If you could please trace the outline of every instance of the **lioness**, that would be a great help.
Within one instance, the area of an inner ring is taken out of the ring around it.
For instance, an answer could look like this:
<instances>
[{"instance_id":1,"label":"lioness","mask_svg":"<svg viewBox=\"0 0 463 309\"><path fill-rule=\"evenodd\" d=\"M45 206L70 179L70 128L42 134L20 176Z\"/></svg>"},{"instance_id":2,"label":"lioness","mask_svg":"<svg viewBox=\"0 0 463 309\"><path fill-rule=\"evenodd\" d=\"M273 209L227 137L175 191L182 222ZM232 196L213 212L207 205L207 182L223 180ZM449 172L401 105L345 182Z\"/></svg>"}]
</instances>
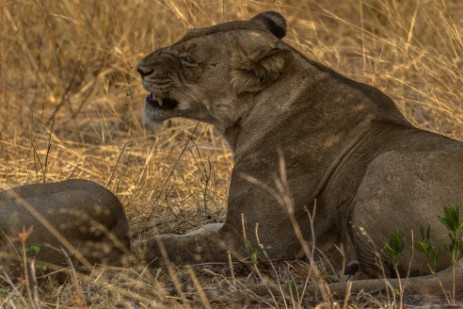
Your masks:
<instances>
[{"instance_id":1,"label":"lioness","mask_svg":"<svg viewBox=\"0 0 463 309\"><path fill-rule=\"evenodd\" d=\"M211 123L221 132L233 151L235 163L230 184L227 214L224 224L211 224L185 235L164 235L148 241L147 259L151 260L166 255L175 262L226 261L228 249L237 257L245 257L248 253L245 248L243 234L257 249L259 244L271 246L267 253L271 259L295 259L304 255L295 229L299 228L304 239L313 243L340 266L343 259L359 261L360 270L366 278L390 277L395 275L390 256L383 250L388 239L398 227L406 239L405 248L399 260L399 274L405 277L410 266L410 276L421 276L429 273L425 257L412 251L412 230L416 243L419 239L420 227L431 226L431 241L438 247L448 241L448 234L438 218L443 212L443 205L463 203L463 143L413 127L403 116L390 98L374 87L351 80L308 58L281 40L286 32L286 20L276 12L264 12L247 21L236 21L190 31L177 43L150 53L139 62L137 69L141 76L143 85L149 93L144 102L144 118L147 123L158 124L171 117L183 117ZM437 266L438 272L450 266L447 254L440 254ZM306 208L314 218L312 231ZM285 170L278 170L284 160ZM287 176L287 190L283 186ZM456 269L461 272L461 262Z\"/></svg>"}]
</instances>

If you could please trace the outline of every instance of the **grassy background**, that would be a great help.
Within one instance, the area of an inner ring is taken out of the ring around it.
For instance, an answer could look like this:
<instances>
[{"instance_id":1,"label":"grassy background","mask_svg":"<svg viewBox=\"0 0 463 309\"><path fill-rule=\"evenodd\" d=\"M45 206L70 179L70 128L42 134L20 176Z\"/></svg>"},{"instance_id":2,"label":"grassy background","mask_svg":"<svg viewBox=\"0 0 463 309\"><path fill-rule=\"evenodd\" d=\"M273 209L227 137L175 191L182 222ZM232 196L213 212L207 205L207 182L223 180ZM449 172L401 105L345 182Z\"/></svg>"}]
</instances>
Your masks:
<instances>
[{"instance_id":1,"label":"grassy background","mask_svg":"<svg viewBox=\"0 0 463 309\"><path fill-rule=\"evenodd\" d=\"M269 1L109 0L28 0L18 1L0 0L0 189L28 183L37 183L84 177L106 186L118 195L125 207L135 240L142 230L182 233L205 223L218 222L223 218L230 172L233 164L227 145L208 125L182 120L170 121L164 131L159 134L145 130L141 121L142 102L145 93L135 70L136 63L148 52L177 41L187 29L237 19L247 19L264 10L277 10L287 17L289 31L285 40L313 59L329 66L351 78L376 86L393 98L407 118L419 127L463 140L463 40L463 3L459 0L370 0ZM40 286L41 300L47 306L76 305L110 307L119 302L131 301L170 307L180 304L177 296L169 296L157 285L168 286L171 279L162 269L154 275L142 270L126 269L115 274L105 270L80 281L72 280L62 287L49 281ZM225 285L229 279L230 272L207 274L202 269L199 279L204 288ZM4 302L19 305L27 303L27 299L14 294L12 285L6 285ZM192 275L185 270L178 270L181 281L193 285ZM192 306L207 306L208 302L197 295L191 299ZM225 297L224 301L242 307L250 301ZM275 302L256 300L257 306L276 306ZM297 277L296 266L292 265L287 272ZM361 306L366 302L354 303L350 306Z\"/></svg>"}]
</instances>

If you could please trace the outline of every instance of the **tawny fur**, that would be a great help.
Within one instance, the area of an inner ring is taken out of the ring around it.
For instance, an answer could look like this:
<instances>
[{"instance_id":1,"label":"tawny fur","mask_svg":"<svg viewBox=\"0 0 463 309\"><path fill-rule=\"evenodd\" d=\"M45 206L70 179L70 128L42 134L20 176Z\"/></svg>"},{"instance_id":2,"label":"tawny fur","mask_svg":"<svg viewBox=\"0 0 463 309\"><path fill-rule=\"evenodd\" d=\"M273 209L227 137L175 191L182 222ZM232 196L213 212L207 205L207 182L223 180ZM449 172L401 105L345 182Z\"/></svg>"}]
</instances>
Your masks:
<instances>
[{"instance_id":1,"label":"tawny fur","mask_svg":"<svg viewBox=\"0 0 463 309\"><path fill-rule=\"evenodd\" d=\"M351 80L309 59L281 40L286 30L280 14L266 12L258 15L249 21L236 21L191 31L180 41L147 56L137 65L146 89L156 95L156 72L160 68L180 77L181 83L164 95L178 102L181 108L164 109L145 103L145 117L149 122L158 123L172 117L183 117L212 123L220 130L233 151L235 163L230 184L227 213L224 225L207 226L198 231L184 235L162 235L147 242L147 260L165 258L181 264L211 261L226 261L228 250L238 259L245 258L249 253L244 246L243 233L256 249L259 243L273 247L267 252L275 260L300 258L304 255L299 237L295 234L295 223L306 241L311 242L337 265L341 265L343 259L358 260L363 277L394 276L390 257L383 251L388 238L398 227L406 238L405 250L399 260L399 275L423 276L429 273L424 256L412 252L412 230L416 241L421 227L430 224L432 229L431 240L436 245L448 242L448 234L437 218L443 211L443 205L463 204L463 143L415 128L401 114L391 99L376 88ZM426 290L441 291L436 280L411 279ZM447 277L450 261L442 253L437 268ZM384 286L383 281L358 281L353 285L375 288ZM286 182L283 193L276 185L284 175L279 171L282 160L285 164ZM180 56L186 51L196 64L185 66ZM306 209L314 216L313 234ZM457 282L458 289L463 288L462 282Z\"/></svg>"}]
</instances>

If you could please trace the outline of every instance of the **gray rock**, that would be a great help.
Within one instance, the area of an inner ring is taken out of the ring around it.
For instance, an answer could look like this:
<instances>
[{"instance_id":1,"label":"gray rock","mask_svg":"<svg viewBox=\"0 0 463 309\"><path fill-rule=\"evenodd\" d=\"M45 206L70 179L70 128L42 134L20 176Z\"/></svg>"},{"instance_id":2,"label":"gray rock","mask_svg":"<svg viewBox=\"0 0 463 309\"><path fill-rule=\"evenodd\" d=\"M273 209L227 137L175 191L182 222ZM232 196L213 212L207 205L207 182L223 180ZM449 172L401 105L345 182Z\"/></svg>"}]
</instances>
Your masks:
<instances>
[{"instance_id":1,"label":"gray rock","mask_svg":"<svg viewBox=\"0 0 463 309\"><path fill-rule=\"evenodd\" d=\"M95 263L110 264L120 264L122 255L130 250L129 225L123 208L117 197L105 188L91 181L74 179L61 182L26 185L0 192L0 245L1 263L8 266L17 265L22 251L21 245L17 238L19 233L32 227L32 231L26 242L26 248L39 245L40 249L38 253L28 252L29 257L35 256L38 264L46 265L53 269L69 265L69 259L87 267L92 267Z\"/></svg>"}]
</instances>

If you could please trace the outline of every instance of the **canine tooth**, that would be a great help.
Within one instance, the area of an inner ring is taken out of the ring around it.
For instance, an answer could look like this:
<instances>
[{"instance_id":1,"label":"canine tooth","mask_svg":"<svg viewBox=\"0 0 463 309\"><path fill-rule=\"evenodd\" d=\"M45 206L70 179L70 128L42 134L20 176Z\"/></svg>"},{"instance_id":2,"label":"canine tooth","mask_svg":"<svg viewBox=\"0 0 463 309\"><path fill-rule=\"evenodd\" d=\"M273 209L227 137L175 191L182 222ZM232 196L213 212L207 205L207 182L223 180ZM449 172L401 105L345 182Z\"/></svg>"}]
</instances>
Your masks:
<instances>
[{"instance_id":1,"label":"canine tooth","mask_svg":"<svg viewBox=\"0 0 463 309\"><path fill-rule=\"evenodd\" d=\"M163 106L163 98L160 96L155 95L154 98L155 101L161 106Z\"/></svg>"}]
</instances>

